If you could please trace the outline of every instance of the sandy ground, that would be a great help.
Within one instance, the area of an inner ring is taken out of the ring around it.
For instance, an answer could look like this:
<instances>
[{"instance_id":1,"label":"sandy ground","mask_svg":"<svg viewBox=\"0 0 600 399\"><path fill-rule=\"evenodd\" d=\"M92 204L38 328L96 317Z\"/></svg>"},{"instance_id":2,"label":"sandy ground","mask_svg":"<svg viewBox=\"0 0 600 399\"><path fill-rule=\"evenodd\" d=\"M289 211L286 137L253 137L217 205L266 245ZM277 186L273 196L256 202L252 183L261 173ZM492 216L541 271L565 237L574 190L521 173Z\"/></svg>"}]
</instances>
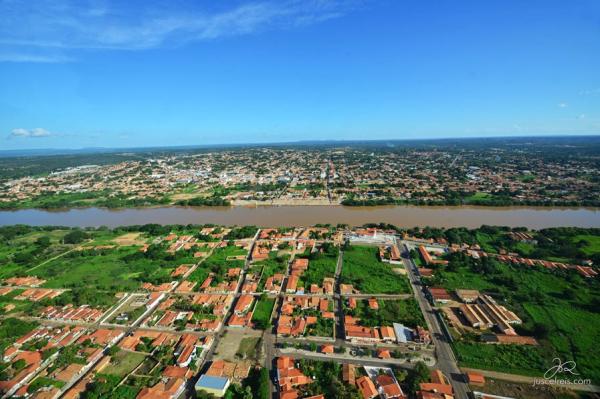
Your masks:
<instances>
[{"instance_id":1,"label":"sandy ground","mask_svg":"<svg viewBox=\"0 0 600 399\"><path fill-rule=\"evenodd\" d=\"M240 361L235 356L242 338L249 337L259 337L263 334L261 331L245 329L238 329L232 328L226 330L225 336L221 338L215 351L215 358L233 362Z\"/></svg>"},{"instance_id":2,"label":"sandy ground","mask_svg":"<svg viewBox=\"0 0 600 399\"><path fill-rule=\"evenodd\" d=\"M236 200L232 201L232 205L237 206L278 206L304 206L317 205L321 206L326 205L339 205L339 203L337 202L330 203L327 198L320 198L314 199L278 199L271 201L258 201L240 200Z\"/></svg>"},{"instance_id":3,"label":"sandy ground","mask_svg":"<svg viewBox=\"0 0 600 399\"><path fill-rule=\"evenodd\" d=\"M171 195L171 199L174 201L185 200L193 198L199 196L199 193L177 193L179 194L175 194Z\"/></svg>"},{"instance_id":4,"label":"sandy ground","mask_svg":"<svg viewBox=\"0 0 600 399\"><path fill-rule=\"evenodd\" d=\"M144 241L139 239L141 233L128 233L121 236L115 238L113 241L117 244L121 246L142 245L144 244Z\"/></svg>"}]
</instances>

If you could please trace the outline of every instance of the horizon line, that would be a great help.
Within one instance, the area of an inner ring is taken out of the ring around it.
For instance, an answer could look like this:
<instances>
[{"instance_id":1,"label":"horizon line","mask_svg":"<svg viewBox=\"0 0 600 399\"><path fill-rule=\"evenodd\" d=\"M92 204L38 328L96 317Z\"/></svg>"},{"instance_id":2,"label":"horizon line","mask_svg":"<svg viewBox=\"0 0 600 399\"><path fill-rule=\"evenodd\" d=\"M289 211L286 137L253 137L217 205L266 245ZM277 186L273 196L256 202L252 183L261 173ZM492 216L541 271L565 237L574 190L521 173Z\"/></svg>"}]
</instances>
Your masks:
<instances>
[{"instance_id":1,"label":"horizon line","mask_svg":"<svg viewBox=\"0 0 600 399\"><path fill-rule=\"evenodd\" d=\"M118 147L98 146L67 148L56 147L46 148L31 148L0 150L0 154L6 154L27 152L78 151L88 151L100 153L106 151L146 150L151 151L154 149L183 149L206 148L249 147L293 145L308 145L316 143L322 144L327 143L353 143L404 142L412 142L429 141L427 142L458 140L458 141L467 140L514 139L532 139L555 138L600 138L600 131L599 133L583 134L578 134L574 135L568 134L519 135L487 136L434 137L412 138L374 139L323 139L288 141L266 142L246 142L203 144L173 145L129 146ZM62 155L57 153L47 155Z\"/></svg>"}]
</instances>

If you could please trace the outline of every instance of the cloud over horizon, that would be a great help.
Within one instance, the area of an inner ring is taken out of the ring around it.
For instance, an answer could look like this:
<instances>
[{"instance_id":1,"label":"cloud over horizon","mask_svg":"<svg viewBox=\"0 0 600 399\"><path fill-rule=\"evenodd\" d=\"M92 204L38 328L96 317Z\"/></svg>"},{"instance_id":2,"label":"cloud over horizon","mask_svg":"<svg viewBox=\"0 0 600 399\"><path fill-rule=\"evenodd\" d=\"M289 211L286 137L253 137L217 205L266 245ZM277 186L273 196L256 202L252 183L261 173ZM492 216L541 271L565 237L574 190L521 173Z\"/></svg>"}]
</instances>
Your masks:
<instances>
[{"instance_id":1,"label":"cloud over horizon","mask_svg":"<svg viewBox=\"0 0 600 399\"><path fill-rule=\"evenodd\" d=\"M46 129L42 128L24 129L26 128L15 128L10 132L9 138L39 138L52 136L52 133Z\"/></svg>"},{"instance_id":2,"label":"cloud over horizon","mask_svg":"<svg viewBox=\"0 0 600 399\"><path fill-rule=\"evenodd\" d=\"M204 3L199 7L197 2L189 0L173 1L158 1L141 8L127 7L122 3L106 1L41 0L34 7L27 3L15 2L0 2L0 14L4 15L0 22L0 62L63 62L71 60L69 53L76 49L139 50L149 49L167 45L176 45L255 33L273 29L287 29L310 25L339 17L355 7L361 1L319 0L262 0L225 7L221 4ZM66 54L56 54L57 50Z\"/></svg>"}]
</instances>

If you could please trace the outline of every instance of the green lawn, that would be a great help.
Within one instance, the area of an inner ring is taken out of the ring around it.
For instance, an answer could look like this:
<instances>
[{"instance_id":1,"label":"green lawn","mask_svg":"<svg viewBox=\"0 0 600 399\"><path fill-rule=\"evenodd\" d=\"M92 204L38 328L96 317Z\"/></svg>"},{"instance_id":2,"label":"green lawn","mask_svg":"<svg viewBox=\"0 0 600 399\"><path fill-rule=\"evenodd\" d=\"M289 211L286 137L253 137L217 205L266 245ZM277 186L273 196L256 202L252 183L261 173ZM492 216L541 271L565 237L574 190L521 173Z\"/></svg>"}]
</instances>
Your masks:
<instances>
[{"instance_id":1,"label":"green lawn","mask_svg":"<svg viewBox=\"0 0 600 399\"><path fill-rule=\"evenodd\" d=\"M146 357L144 354L125 351L121 350L112 358L109 366L111 374L116 376L123 377L128 374L138 366Z\"/></svg>"},{"instance_id":2,"label":"green lawn","mask_svg":"<svg viewBox=\"0 0 600 399\"><path fill-rule=\"evenodd\" d=\"M299 277L303 287L309 288L311 284L315 284L322 286L324 277L334 277L339 251L336 247L329 253L320 253L309 257L309 268Z\"/></svg>"},{"instance_id":3,"label":"green lawn","mask_svg":"<svg viewBox=\"0 0 600 399\"><path fill-rule=\"evenodd\" d=\"M360 325L371 327L386 326L392 326L393 323L400 323L412 328L418 325L425 326L424 318L415 299L412 298L404 300L378 300L379 310L374 310L369 307L367 300L357 300L357 308L352 310L345 308L345 313L360 318Z\"/></svg>"},{"instance_id":4,"label":"green lawn","mask_svg":"<svg viewBox=\"0 0 600 399\"><path fill-rule=\"evenodd\" d=\"M35 392L41 388L53 386L53 387L62 388L65 384L64 382L56 380L43 376L39 376L33 380L31 384L29 385L27 390L31 393Z\"/></svg>"},{"instance_id":5,"label":"green lawn","mask_svg":"<svg viewBox=\"0 0 600 399\"><path fill-rule=\"evenodd\" d=\"M261 276L258 286L258 290L259 292L263 290L267 279L277 273L285 274L287 269L288 265L289 256L277 256L273 254L270 254L269 258L265 260L253 263L251 268L253 272Z\"/></svg>"},{"instance_id":6,"label":"green lawn","mask_svg":"<svg viewBox=\"0 0 600 399\"><path fill-rule=\"evenodd\" d=\"M273 308L275 303L275 299L265 297L261 297L256 306L253 313L252 317L252 321L255 325L256 328L262 329L266 329L270 324L270 319Z\"/></svg>"},{"instance_id":7,"label":"green lawn","mask_svg":"<svg viewBox=\"0 0 600 399\"><path fill-rule=\"evenodd\" d=\"M581 249L584 253L588 255L592 255L600 252L600 236L594 235L587 235L581 234L583 235L578 235L572 238L572 242L576 244L581 243L585 244Z\"/></svg>"},{"instance_id":8,"label":"green lawn","mask_svg":"<svg viewBox=\"0 0 600 399\"><path fill-rule=\"evenodd\" d=\"M70 288L84 286L91 289L114 292L121 291L133 291L138 289L142 281L157 283L171 281L170 273L180 262L168 262L136 256L139 252L137 248L127 247L115 248L117 249L76 251L50 262L35 270L35 275L48 281L43 286L54 288ZM138 277L131 279L132 272ZM133 260L128 258L133 254Z\"/></svg>"},{"instance_id":9,"label":"green lawn","mask_svg":"<svg viewBox=\"0 0 600 399\"><path fill-rule=\"evenodd\" d=\"M230 258L242 255L246 256L248 252L242 248L232 245L221 248L216 248L209 257L205 259L195 271L195 272L190 275L189 279L193 281L197 281L201 283L211 272L214 273L213 286L225 279L227 271L231 268L241 268L244 266L245 260L236 260Z\"/></svg>"},{"instance_id":10,"label":"green lawn","mask_svg":"<svg viewBox=\"0 0 600 399\"><path fill-rule=\"evenodd\" d=\"M450 291L458 288L475 289L490 293L512 310L523 320L523 326L518 328L523 335L535 335L540 345L536 347L507 347L467 341L460 341L455 344L460 362L463 366L536 375L541 375L551 365L553 357L560 357L563 361L574 360L577 364L577 370L583 378L590 378L597 383L600 379L600 348L597 344L600 330L600 313L597 308L600 301L600 291L598 281L583 278L574 273L554 272L541 269L497 263L491 272L481 273L474 272L467 266L461 267L455 272L444 271L440 273L442 285Z\"/></svg>"},{"instance_id":11,"label":"green lawn","mask_svg":"<svg viewBox=\"0 0 600 399\"><path fill-rule=\"evenodd\" d=\"M534 376L542 375L552 364L544 359L539 348L530 346L510 345L495 345L457 341L453 344L460 366L518 374Z\"/></svg>"},{"instance_id":12,"label":"green lawn","mask_svg":"<svg viewBox=\"0 0 600 399\"><path fill-rule=\"evenodd\" d=\"M343 284L351 284L362 293L376 293L391 294L410 293L410 287L407 278L403 275L396 274L389 265L378 260L378 248L367 246L352 246L344 252L341 280Z\"/></svg>"},{"instance_id":13,"label":"green lawn","mask_svg":"<svg viewBox=\"0 0 600 399\"><path fill-rule=\"evenodd\" d=\"M236 357L243 359L252 359L256 358L257 352L260 347L261 337L246 337L241 340L238 349L236 353Z\"/></svg>"},{"instance_id":14,"label":"green lawn","mask_svg":"<svg viewBox=\"0 0 600 399\"><path fill-rule=\"evenodd\" d=\"M0 352L2 352L17 339L22 336L33 330L38 324L34 322L23 321L18 319L12 318L7 318L5 319L0 319Z\"/></svg>"}]
</instances>

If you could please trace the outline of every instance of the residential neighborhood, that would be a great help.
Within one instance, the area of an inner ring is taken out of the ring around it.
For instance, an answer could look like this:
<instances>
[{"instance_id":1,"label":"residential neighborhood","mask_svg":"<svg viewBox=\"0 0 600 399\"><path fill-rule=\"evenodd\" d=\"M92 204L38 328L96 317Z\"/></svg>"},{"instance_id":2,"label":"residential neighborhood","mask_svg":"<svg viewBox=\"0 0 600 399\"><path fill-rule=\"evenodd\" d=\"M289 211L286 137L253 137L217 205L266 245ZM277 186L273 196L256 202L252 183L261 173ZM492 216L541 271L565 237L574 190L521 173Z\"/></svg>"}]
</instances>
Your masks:
<instances>
[{"instance_id":1,"label":"residential neighborhood","mask_svg":"<svg viewBox=\"0 0 600 399\"><path fill-rule=\"evenodd\" d=\"M460 231L466 242L455 242L455 231L416 229L408 230L375 225L353 228L340 226L281 228L198 226L161 228L154 232L93 231L57 258L33 267L10 263L16 272L1 279L0 294L4 314L0 323L15 332L3 339L3 367L0 382L3 397L84 398L90 395L147 398L178 398L191 395L238 396L245 390L263 398L330 398L340 394L358 398L461 398L488 390L489 394L502 394L497 373L472 351L502 355L504 348L542 354L546 345L552 345L552 332L530 322L535 301L525 307L486 285L476 270L487 270L498 281L499 273L517 272L504 283L511 285L518 274L568 283L575 277L583 284L597 285L597 270L591 259L529 262L523 249L543 245L550 232L491 230ZM121 271L105 281L103 270L89 269L80 262L89 254L95 258L118 253L125 269L130 259L154 272L138 281L129 279L137 270ZM56 274L56 263L94 274L99 292L108 292L94 299L69 281L70 274ZM518 384L518 372L505 365L507 384ZM490 237L475 245L467 234ZM511 245L496 248L493 240ZM40 235L35 229L23 237Z\"/></svg>"}]
</instances>

